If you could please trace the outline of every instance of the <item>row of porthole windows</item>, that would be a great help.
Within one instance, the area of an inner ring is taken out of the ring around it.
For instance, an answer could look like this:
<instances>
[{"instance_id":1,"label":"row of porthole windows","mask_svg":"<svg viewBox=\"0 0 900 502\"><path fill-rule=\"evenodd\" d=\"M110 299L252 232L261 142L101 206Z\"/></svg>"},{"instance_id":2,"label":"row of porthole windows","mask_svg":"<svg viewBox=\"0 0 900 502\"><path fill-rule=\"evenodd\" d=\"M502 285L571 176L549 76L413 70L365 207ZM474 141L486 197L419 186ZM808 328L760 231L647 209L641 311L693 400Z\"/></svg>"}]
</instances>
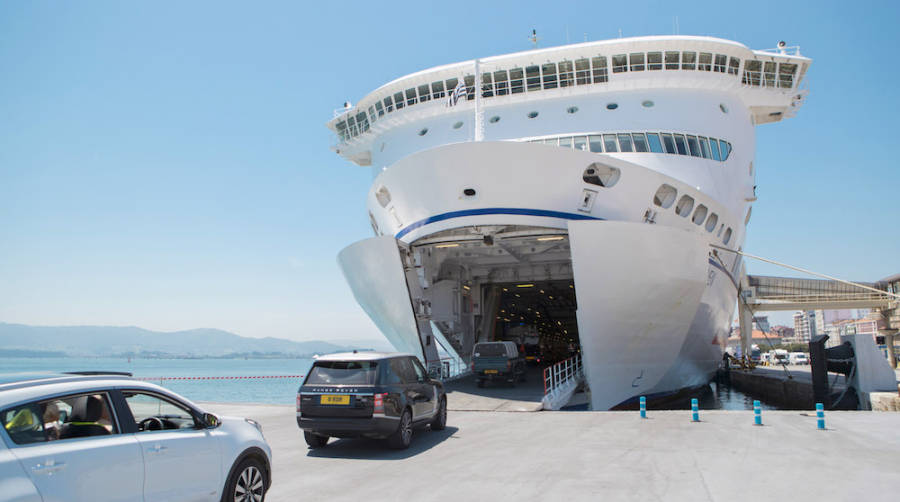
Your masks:
<instances>
[{"instance_id":1,"label":"row of porthole windows","mask_svg":"<svg viewBox=\"0 0 900 502\"><path fill-rule=\"evenodd\" d=\"M708 209L705 205L701 204L694 209L694 199L690 196L685 194L679 199L674 212L681 217L689 217L693 209L693 215L690 220L698 226L703 225L706 230L711 233L714 231L719 223L719 216L714 212L710 214ZM672 206L677 197L677 190L673 187L667 184L662 184L654 195L653 200L654 205L666 209ZM732 237L733 231L729 226L723 236L724 223L718 229L717 237L722 237L723 245L728 245Z\"/></svg>"},{"instance_id":2,"label":"row of porthole windows","mask_svg":"<svg viewBox=\"0 0 900 502\"><path fill-rule=\"evenodd\" d=\"M609 82L607 56L561 61L482 73L481 93L484 98L582 85L604 83ZM650 70L672 70L707 71L738 76L741 66L740 58L716 53L689 51L653 51L612 55L612 74ZM340 138L346 141L369 130L369 124L375 122L386 114L405 107L434 100L444 100L459 83L458 77L415 86L390 94L336 124L335 128ZM747 60L742 82L747 85L786 88L792 88L798 64L766 62ZM463 80L467 90L466 97L471 101L475 96L475 76L467 75Z\"/></svg>"},{"instance_id":3,"label":"row of porthole windows","mask_svg":"<svg viewBox=\"0 0 900 502\"><path fill-rule=\"evenodd\" d=\"M663 133L650 132L646 133L622 133L567 136L527 140L531 143L548 144L568 148L599 153L634 152L664 153L695 156L718 161L724 161L728 159L732 150L731 144L724 140L710 137L673 133Z\"/></svg>"}]
</instances>

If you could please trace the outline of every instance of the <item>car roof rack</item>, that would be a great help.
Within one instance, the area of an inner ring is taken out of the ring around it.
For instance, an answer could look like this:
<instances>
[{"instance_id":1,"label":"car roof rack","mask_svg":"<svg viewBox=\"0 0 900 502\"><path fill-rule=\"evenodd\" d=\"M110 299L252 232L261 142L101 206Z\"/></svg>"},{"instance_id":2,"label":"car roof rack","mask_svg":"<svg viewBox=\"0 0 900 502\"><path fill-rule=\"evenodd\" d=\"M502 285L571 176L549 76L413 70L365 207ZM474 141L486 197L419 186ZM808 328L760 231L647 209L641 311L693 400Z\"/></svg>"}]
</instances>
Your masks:
<instances>
[{"instance_id":1,"label":"car roof rack","mask_svg":"<svg viewBox=\"0 0 900 502\"><path fill-rule=\"evenodd\" d=\"M72 375L88 376L111 375L133 377L133 374L130 372L114 371L71 371L67 372L63 372L63 374Z\"/></svg>"}]
</instances>

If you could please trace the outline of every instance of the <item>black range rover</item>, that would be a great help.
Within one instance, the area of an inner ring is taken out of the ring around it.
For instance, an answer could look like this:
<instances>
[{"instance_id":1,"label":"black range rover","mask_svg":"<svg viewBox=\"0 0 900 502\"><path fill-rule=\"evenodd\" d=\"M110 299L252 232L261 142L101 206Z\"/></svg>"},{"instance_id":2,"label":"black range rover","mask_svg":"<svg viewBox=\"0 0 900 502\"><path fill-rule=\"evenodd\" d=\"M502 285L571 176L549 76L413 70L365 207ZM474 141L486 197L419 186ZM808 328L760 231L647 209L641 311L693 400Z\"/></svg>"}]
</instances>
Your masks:
<instances>
[{"instance_id":1,"label":"black range rover","mask_svg":"<svg viewBox=\"0 0 900 502\"><path fill-rule=\"evenodd\" d=\"M429 425L433 431L445 428L447 412L446 394L441 382L430 378L417 358L408 354L368 352L324 355L316 360L298 391L296 415L298 426L303 430L306 442L312 449L326 446L329 437L352 438L358 437L387 438L391 447L400 449L409 447L413 428Z\"/></svg>"}]
</instances>

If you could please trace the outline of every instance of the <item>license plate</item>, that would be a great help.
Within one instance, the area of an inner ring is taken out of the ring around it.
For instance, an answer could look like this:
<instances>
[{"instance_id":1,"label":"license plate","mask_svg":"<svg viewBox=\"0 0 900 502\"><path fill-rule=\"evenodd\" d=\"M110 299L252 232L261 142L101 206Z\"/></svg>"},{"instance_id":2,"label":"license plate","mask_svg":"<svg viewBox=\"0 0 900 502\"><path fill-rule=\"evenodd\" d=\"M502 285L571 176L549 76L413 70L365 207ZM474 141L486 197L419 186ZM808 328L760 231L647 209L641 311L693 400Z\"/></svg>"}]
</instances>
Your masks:
<instances>
[{"instance_id":1,"label":"license plate","mask_svg":"<svg viewBox=\"0 0 900 502\"><path fill-rule=\"evenodd\" d=\"M350 395L321 395L320 398L320 404L325 405L349 405L350 401Z\"/></svg>"},{"instance_id":2,"label":"license plate","mask_svg":"<svg viewBox=\"0 0 900 502\"><path fill-rule=\"evenodd\" d=\"M498 370L485 370L484 374L498 374Z\"/></svg>"}]
</instances>

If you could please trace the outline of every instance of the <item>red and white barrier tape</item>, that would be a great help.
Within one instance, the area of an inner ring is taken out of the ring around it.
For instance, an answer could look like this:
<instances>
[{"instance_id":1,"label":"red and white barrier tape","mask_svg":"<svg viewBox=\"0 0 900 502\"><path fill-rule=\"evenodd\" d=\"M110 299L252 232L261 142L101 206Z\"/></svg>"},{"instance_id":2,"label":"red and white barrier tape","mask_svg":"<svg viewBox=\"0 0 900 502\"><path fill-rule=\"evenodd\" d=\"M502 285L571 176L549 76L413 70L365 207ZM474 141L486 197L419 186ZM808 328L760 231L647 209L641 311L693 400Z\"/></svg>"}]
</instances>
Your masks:
<instances>
[{"instance_id":1,"label":"red and white barrier tape","mask_svg":"<svg viewBox=\"0 0 900 502\"><path fill-rule=\"evenodd\" d=\"M251 379L273 379L296 378L303 378L305 375L262 375L260 376L208 376L186 377L138 377L137 380L146 381L186 380L228 380Z\"/></svg>"}]
</instances>

